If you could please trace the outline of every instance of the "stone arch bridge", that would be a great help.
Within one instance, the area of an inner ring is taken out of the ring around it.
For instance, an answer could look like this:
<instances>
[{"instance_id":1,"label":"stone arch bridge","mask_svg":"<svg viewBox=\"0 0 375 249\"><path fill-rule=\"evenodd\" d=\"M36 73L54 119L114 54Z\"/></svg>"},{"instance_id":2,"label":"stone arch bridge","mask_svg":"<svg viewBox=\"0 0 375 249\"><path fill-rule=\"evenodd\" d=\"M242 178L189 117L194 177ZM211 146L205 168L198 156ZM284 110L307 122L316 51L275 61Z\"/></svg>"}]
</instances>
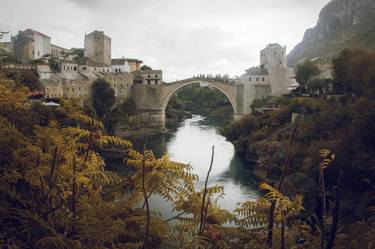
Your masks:
<instances>
[{"instance_id":1,"label":"stone arch bridge","mask_svg":"<svg viewBox=\"0 0 375 249\"><path fill-rule=\"evenodd\" d=\"M198 83L205 83L222 92L227 97L231 104L234 112L234 118L236 119L250 112L249 110L245 110L244 105L244 88L242 84L227 83L220 81L197 77L190 78L170 83L165 83L158 85L149 85L137 84L133 86L132 93L132 97L136 104L139 112L145 116L149 116L146 119L155 127L165 128L165 110L171 98L177 91L186 86Z\"/></svg>"}]
</instances>

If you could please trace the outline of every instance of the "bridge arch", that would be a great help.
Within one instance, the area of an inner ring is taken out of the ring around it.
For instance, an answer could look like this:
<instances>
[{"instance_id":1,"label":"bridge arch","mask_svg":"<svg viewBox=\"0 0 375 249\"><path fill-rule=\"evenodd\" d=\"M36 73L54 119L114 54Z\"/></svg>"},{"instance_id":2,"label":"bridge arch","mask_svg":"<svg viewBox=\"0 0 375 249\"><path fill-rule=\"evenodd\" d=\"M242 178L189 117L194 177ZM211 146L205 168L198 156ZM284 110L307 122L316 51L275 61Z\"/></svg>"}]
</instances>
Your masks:
<instances>
[{"instance_id":1,"label":"bridge arch","mask_svg":"<svg viewBox=\"0 0 375 249\"><path fill-rule=\"evenodd\" d=\"M164 113L173 95L181 89L187 86L199 83L205 83L211 86L219 91L224 94L231 104L233 110L235 115L237 112L237 108L235 88L234 84L213 80L202 78L193 78L171 83L166 83L161 86L163 86L161 102L162 112Z\"/></svg>"}]
</instances>

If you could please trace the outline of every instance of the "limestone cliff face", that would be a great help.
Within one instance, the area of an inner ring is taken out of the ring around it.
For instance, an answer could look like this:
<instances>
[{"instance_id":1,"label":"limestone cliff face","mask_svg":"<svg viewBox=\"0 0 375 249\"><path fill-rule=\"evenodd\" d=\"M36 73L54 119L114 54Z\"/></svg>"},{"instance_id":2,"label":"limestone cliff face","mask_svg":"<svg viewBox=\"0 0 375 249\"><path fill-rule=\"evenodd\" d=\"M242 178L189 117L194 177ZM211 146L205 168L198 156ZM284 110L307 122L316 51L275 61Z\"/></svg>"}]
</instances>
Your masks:
<instances>
[{"instance_id":1,"label":"limestone cliff face","mask_svg":"<svg viewBox=\"0 0 375 249\"><path fill-rule=\"evenodd\" d=\"M320 57L330 57L335 55L341 50L347 48L363 48L375 51L375 0L333 0L325 6L320 13L317 25L313 28L308 29L305 33L302 42L297 45L288 55L288 65L295 65L305 60Z\"/></svg>"}]
</instances>

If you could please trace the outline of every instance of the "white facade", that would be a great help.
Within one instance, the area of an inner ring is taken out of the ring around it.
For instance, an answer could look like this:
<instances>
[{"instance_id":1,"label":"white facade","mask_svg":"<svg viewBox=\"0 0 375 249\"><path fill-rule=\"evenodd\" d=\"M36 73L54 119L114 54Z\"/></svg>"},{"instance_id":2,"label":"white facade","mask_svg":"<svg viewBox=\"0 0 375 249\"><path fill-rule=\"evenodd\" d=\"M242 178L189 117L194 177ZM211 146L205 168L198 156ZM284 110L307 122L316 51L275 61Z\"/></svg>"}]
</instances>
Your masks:
<instances>
[{"instance_id":1,"label":"white facade","mask_svg":"<svg viewBox=\"0 0 375 249\"><path fill-rule=\"evenodd\" d=\"M21 61L25 63L30 62L28 61L39 59L43 57L44 55L51 54L51 39L50 37L32 29L28 29L24 31L20 31L16 36L12 37L13 49L14 55Z\"/></svg>"},{"instance_id":2,"label":"white facade","mask_svg":"<svg viewBox=\"0 0 375 249\"><path fill-rule=\"evenodd\" d=\"M143 84L148 85L157 85L162 83L162 71L160 70L144 70L141 75L143 79Z\"/></svg>"},{"instance_id":3,"label":"white facade","mask_svg":"<svg viewBox=\"0 0 375 249\"><path fill-rule=\"evenodd\" d=\"M128 61L125 59L112 59L111 68L113 73L125 73L123 72L129 73L130 71L130 67Z\"/></svg>"},{"instance_id":4,"label":"white facade","mask_svg":"<svg viewBox=\"0 0 375 249\"><path fill-rule=\"evenodd\" d=\"M78 71L78 65L75 63L67 62L63 62L61 65L61 73L77 73Z\"/></svg>"},{"instance_id":5,"label":"white facade","mask_svg":"<svg viewBox=\"0 0 375 249\"><path fill-rule=\"evenodd\" d=\"M56 45L51 44L51 57L52 57L60 59L64 59L65 55L65 54L69 52L69 50L58 46Z\"/></svg>"},{"instance_id":6,"label":"white facade","mask_svg":"<svg viewBox=\"0 0 375 249\"><path fill-rule=\"evenodd\" d=\"M95 66L83 65L79 65L78 67L78 71L84 73L110 73L112 72L112 68L109 66Z\"/></svg>"},{"instance_id":7,"label":"white facade","mask_svg":"<svg viewBox=\"0 0 375 249\"><path fill-rule=\"evenodd\" d=\"M33 57L34 60L38 59L44 56L44 55L51 54L51 38L37 31L35 31L30 29L26 29L22 34L31 38L34 40L34 44Z\"/></svg>"},{"instance_id":8,"label":"white facade","mask_svg":"<svg viewBox=\"0 0 375 249\"><path fill-rule=\"evenodd\" d=\"M282 46L276 43L277 44L271 44L267 45L267 47L260 52L260 65L264 65L267 69L273 67L287 67L286 46L282 47Z\"/></svg>"},{"instance_id":9,"label":"white facade","mask_svg":"<svg viewBox=\"0 0 375 249\"><path fill-rule=\"evenodd\" d=\"M292 68L287 68L286 51L286 47L283 47L278 44L270 44L260 52L260 66L250 68L237 80L236 84L243 84L244 86L245 96L249 96L244 101L245 112L250 112L250 106L254 100L270 96L280 96L289 93L291 85L295 85L294 73Z\"/></svg>"},{"instance_id":10,"label":"white facade","mask_svg":"<svg viewBox=\"0 0 375 249\"><path fill-rule=\"evenodd\" d=\"M37 65L37 72L39 76L39 77L41 80L46 79L50 79L52 74L53 74L53 73L49 65L45 65L41 64L39 65Z\"/></svg>"}]
</instances>

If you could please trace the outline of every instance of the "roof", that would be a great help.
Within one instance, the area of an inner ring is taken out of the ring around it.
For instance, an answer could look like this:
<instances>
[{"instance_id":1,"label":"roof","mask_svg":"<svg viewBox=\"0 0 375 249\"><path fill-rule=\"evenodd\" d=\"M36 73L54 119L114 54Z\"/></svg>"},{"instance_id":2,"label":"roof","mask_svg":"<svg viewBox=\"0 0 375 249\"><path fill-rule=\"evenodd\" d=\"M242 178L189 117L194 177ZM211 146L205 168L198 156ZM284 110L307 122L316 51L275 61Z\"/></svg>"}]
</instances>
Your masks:
<instances>
[{"instance_id":1,"label":"roof","mask_svg":"<svg viewBox=\"0 0 375 249\"><path fill-rule=\"evenodd\" d=\"M143 63L143 61L138 59L130 58L125 58L128 62L132 62Z\"/></svg>"},{"instance_id":2,"label":"roof","mask_svg":"<svg viewBox=\"0 0 375 249\"><path fill-rule=\"evenodd\" d=\"M116 59L112 59L111 61L111 65L124 65L126 61L129 62L143 63L143 61L141 60L130 58L118 58Z\"/></svg>"},{"instance_id":3,"label":"roof","mask_svg":"<svg viewBox=\"0 0 375 249\"><path fill-rule=\"evenodd\" d=\"M283 48L279 43L271 43L267 45L269 46L267 47L275 47L275 46Z\"/></svg>"},{"instance_id":4,"label":"roof","mask_svg":"<svg viewBox=\"0 0 375 249\"><path fill-rule=\"evenodd\" d=\"M110 37L104 34L104 31L94 30L96 31L91 32L91 33L84 35L87 36L98 35L102 35L110 39L112 39Z\"/></svg>"},{"instance_id":5,"label":"roof","mask_svg":"<svg viewBox=\"0 0 375 249\"><path fill-rule=\"evenodd\" d=\"M63 50L69 51L69 49L64 48L60 46L53 44L51 44L51 47L55 47Z\"/></svg>"},{"instance_id":6,"label":"roof","mask_svg":"<svg viewBox=\"0 0 375 249\"><path fill-rule=\"evenodd\" d=\"M111 61L111 65L124 65L126 61L127 60L123 58L121 59L112 59Z\"/></svg>"},{"instance_id":7,"label":"roof","mask_svg":"<svg viewBox=\"0 0 375 249\"><path fill-rule=\"evenodd\" d=\"M78 73L70 73L66 72L64 73L57 73L56 75L60 77L61 79L72 80L84 80L86 79L82 74Z\"/></svg>"},{"instance_id":8,"label":"roof","mask_svg":"<svg viewBox=\"0 0 375 249\"><path fill-rule=\"evenodd\" d=\"M266 68L262 67L263 66L259 66L257 67L253 67L246 70L247 74L252 75L269 75L269 74Z\"/></svg>"},{"instance_id":9,"label":"roof","mask_svg":"<svg viewBox=\"0 0 375 249\"><path fill-rule=\"evenodd\" d=\"M45 103L47 102L43 102L41 103L45 106L60 106L60 104L50 101L50 102Z\"/></svg>"},{"instance_id":10,"label":"roof","mask_svg":"<svg viewBox=\"0 0 375 249\"><path fill-rule=\"evenodd\" d=\"M158 73L162 73L162 71L160 70L145 70L144 69L143 74L149 74Z\"/></svg>"},{"instance_id":11,"label":"roof","mask_svg":"<svg viewBox=\"0 0 375 249\"><path fill-rule=\"evenodd\" d=\"M29 28L30 29L27 29L23 31L22 32L23 35L35 35L35 34L48 38L52 38L38 31L33 30Z\"/></svg>"}]
</instances>

